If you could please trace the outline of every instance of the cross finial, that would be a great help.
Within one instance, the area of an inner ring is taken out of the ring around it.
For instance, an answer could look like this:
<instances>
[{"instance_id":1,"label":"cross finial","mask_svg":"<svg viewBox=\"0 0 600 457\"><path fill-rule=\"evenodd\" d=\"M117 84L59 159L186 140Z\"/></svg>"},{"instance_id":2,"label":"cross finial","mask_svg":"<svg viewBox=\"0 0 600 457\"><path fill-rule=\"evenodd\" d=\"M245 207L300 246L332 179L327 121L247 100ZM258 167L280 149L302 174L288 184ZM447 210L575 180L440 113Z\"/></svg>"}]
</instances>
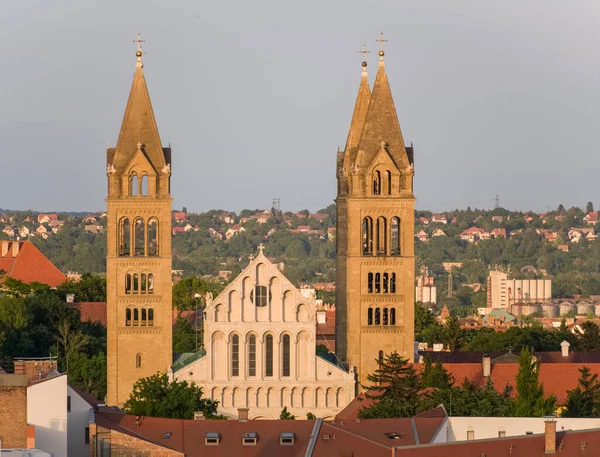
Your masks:
<instances>
[{"instance_id":1,"label":"cross finial","mask_svg":"<svg viewBox=\"0 0 600 457\"><path fill-rule=\"evenodd\" d=\"M137 145L138 150L141 150L142 144L141 142L138 142Z\"/></svg>"},{"instance_id":2,"label":"cross finial","mask_svg":"<svg viewBox=\"0 0 600 457\"><path fill-rule=\"evenodd\" d=\"M262 243L261 242L258 246L259 251L262 255L264 248L264 244Z\"/></svg>"},{"instance_id":3,"label":"cross finial","mask_svg":"<svg viewBox=\"0 0 600 457\"><path fill-rule=\"evenodd\" d=\"M363 54L363 63L362 61L363 70L366 70L367 64L367 54L369 54L371 52L367 50L367 47L366 42L363 46L363 49L358 51L359 54Z\"/></svg>"},{"instance_id":4,"label":"cross finial","mask_svg":"<svg viewBox=\"0 0 600 457\"><path fill-rule=\"evenodd\" d=\"M142 60L142 55L147 54L144 52L142 52L142 44L146 41L141 39L141 35L139 31L138 30L138 35L137 40L133 40L133 42L136 42L138 47L137 48L136 57L137 55L137 60L136 67L142 68L143 67Z\"/></svg>"},{"instance_id":5,"label":"cross finial","mask_svg":"<svg viewBox=\"0 0 600 457\"><path fill-rule=\"evenodd\" d=\"M384 42L388 42L388 40L384 39L383 38L383 33L381 30L379 39L375 41L380 43L380 50L379 52L380 60L383 60L384 52L383 48L383 44Z\"/></svg>"},{"instance_id":6,"label":"cross finial","mask_svg":"<svg viewBox=\"0 0 600 457\"><path fill-rule=\"evenodd\" d=\"M251 263L254 259L254 256L255 255L251 254L249 256L249 260Z\"/></svg>"}]
</instances>

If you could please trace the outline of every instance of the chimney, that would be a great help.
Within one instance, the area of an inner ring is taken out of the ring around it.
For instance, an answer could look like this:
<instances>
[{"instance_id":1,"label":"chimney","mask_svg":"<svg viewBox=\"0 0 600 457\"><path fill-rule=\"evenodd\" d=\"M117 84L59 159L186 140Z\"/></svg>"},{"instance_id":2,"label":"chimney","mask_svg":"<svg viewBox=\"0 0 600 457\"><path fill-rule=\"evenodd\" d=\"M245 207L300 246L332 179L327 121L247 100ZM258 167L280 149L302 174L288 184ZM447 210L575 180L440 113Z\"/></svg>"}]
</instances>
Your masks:
<instances>
[{"instance_id":1,"label":"chimney","mask_svg":"<svg viewBox=\"0 0 600 457\"><path fill-rule=\"evenodd\" d=\"M318 309L316 313L317 317L317 323L320 324L325 324L326 322L326 312L328 312L324 309Z\"/></svg>"},{"instance_id":2,"label":"chimney","mask_svg":"<svg viewBox=\"0 0 600 457\"><path fill-rule=\"evenodd\" d=\"M74 303L75 295L76 294L66 294L66 302L69 303Z\"/></svg>"},{"instance_id":3,"label":"chimney","mask_svg":"<svg viewBox=\"0 0 600 457\"><path fill-rule=\"evenodd\" d=\"M570 343L565 340L564 339L561 343L561 347L562 357L568 357L569 355L569 353Z\"/></svg>"},{"instance_id":4,"label":"chimney","mask_svg":"<svg viewBox=\"0 0 600 457\"><path fill-rule=\"evenodd\" d=\"M556 453L556 422L553 420L545 420L545 454L552 454Z\"/></svg>"},{"instance_id":5,"label":"chimney","mask_svg":"<svg viewBox=\"0 0 600 457\"><path fill-rule=\"evenodd\" d=\"M484 354L482 362L483 370L483 376L488 378L491 374L491 357L486 354Z\"/></svg>"},{"instance_id":6,"label":"chimney","mask_svg":"<svg viewBox=\"0 0 600 457\"><path fill-rule=\"evenodd\" d=\"M18 255L19 251L19 244L21 244L17 241L16 241L12 243L12 257L16 257Z\"/></svg>"},{"instance_id":7,"label":"chimney","mask_svg":"<svg viewBox=\"0 0 600 457\"><path fill-rule=\"evenodd\" d=\"M248 421L248 413L249 409L247 408L238 408L238 421L243 422L244 422Z\"/></svg>"},{"instance_id":8,"label":"chimney","mask_svg":"<svg viewBox=\"0 0 600 457\"><path fill-rule=\"evenodd\" d=\"M2 241L1 244L1 257L5 257L8 251L9 247L9 241Z\"/></svg>"},{"instance_id":9,"label":"chimney","mask_svg":"<svg viewBox=\"0 0 600 457\"><path fill-rule=\"evenodd\" d=\"M203 412L201 411L195 411L194 414L194 420L205 420L205 417Z\"/></svg>"}]
</instances>

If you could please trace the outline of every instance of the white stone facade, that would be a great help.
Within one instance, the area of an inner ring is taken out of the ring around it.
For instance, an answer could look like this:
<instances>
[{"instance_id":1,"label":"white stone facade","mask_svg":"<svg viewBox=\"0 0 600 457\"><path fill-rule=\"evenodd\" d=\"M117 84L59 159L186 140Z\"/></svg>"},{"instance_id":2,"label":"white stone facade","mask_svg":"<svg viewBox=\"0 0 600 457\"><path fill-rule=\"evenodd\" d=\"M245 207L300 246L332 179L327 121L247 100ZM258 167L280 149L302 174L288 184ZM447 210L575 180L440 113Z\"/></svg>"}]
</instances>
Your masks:
<instances>
[{"instance_id":1,"label":"white stone facade","mask_svg":"<svg viewBox=\"0 0 600 457\"><path fill-rule=\"evenodd\" d=\"M299 419L305 419L308 412L323 418L332 418L355 397L355 376L321 358L316 356L316 306L313 299L305 297L263 254L261 249L260 253L236 279L215 299L207 298L204 339L206 355L173 373L174 379L193 381L204 389L207 396L220 402L219 413L237 418L237 408L249 408L249 419L278 419L284 405Z\"/></svg>"}]
</instances>

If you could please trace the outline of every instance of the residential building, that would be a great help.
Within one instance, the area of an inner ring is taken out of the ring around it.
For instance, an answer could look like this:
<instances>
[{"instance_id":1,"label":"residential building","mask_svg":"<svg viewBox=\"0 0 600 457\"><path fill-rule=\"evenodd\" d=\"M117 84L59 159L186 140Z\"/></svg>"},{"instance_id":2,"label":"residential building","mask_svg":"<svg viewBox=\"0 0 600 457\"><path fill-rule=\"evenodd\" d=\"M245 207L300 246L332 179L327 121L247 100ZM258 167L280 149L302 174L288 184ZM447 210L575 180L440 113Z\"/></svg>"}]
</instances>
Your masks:
<instances>
[{"instance_id":1,"label":"residential building","mask_svg":"<svg viewBox=\"0 0 600 457\"><path fill-rule=\"evenodd\" d=\"M424 303L437 303L437 289L435 285L434 286L433 275L425 274L417 277L417 283L415 295L415 300Z\"/></svg>"},{"instance_id":2,"label":"residential building","mask_svg":"<svg viewBox=\"0 0 600 457\"><path fill-rule=\"evenodd\" d=\"M431 223L434 223L447 224L447 220L445 215L441 214L433 214L431 218Z\"/></svg>"},{"instance_id":3,"label":"residential building","mask_svg":"<svg viewBox=\"0 0 600 457\"><path fill-rule=\"evenodd\" d=\"M447 236L445 232L441 229L440 228L436 228L432 233L432 235L430 236L434 237Z\"/></svg>"},{"instance_id":4,"label":"residential building","mask_svg":"<svg viewBox=\"0 0 600 457\"><path fill-rule=\"evenodd\" d=\"M476 227L472 227L459 234L459 237L463 240L467 241L470 243L475 243L481 239L485 240L490 238L490 233L480 228Z\"/></svg>"},{"instance_id":5,"label":"residential building","mask_svg":"<svg viewBox=\"0 0 600 457\"><path fill-rule=\"evenodd\" d=\"M24 374L7 374L2 370L0 370L0 446L7 448L23 448L28 447L27 408L27 376Z\"/></svg>"},{"instance_id":6,"label":"residential building","mask_svg":"<svg viewBox=\"0 0 600 457\"><path fill-rule=\"evenodd\" d=\"M45 224L49 223L53 221L57 221L58 219L58 215L54 213L47 213L49 214L44 213L40 213L37 218L37 222L40 224Z\"/></svg>"},{"instance_id":7,"label":"residential building","mask_svg":"<svg viewBox=\"0 0 600 457\"><path fill-rule=\"evenodd\" d=\"M598 215L599 215L598 211L593 211L595 212L588 212L584 217L583 219L587 225L596 225L598 222Z\"/></svg>"},{"instance_id":8,"label":"residential building","mask_svg":"<svg viewBox=\"0 0 600 457\"><path fill-rule=\"evenodd\" d=\"M404 357L413 358L414 331L413 327L415 274L414 245L414 207L413 180L414 172L413 147L405 145L385 70L384 53L382 49L372 94L369 87L365 62L345 149L337 154L337 233L336 350L338 357L350 367L357 368L359 383L366 383L367 375L377 368L376 360L386 353L397 351Z\"/></svg>"},{"instance_id":9,"label":"residential building","mask_svg":"<svg viewBox=\"0 0 600 457\"><path fill-rule=\"evenodd\" d=\"M543 302L550 299L552 295L551 280L510 280L507 273L497 270L493 270L489 272L487 288L487 306L493 308L500 308L508 311L510 306L519 303Z\"/></svg>"},{"instance_id":10,"label":"residential building","mask_svg":"<svg viewBox=\"0 0 600 457\"><path fill-rule=\"evenodd\" d=\"M422 242L427 242L429 237L427 233L424 230L420 230L415 236Z\"/></svg>"},{"instance_id":11,"label":"residential building","mask_svg":"<svg viewBox=\"0 0 600 457\"><path fill-rule=\"evenodd\" d=\"M205 356L183 357L172 366L173 379L196 382L212 399L220 402L219 413L236 418L238 408L250 408L250 419L277 419L283 407L302 418L310 411L320 417L332 417L354 398L355 386L354 372L345 370L316 355L316 330L315 321L316 305L312 295L299 290L264 256L261 246L258 254L235 280L231 282L220 295L213 299L207 295L204 328Z\"/></svg>"},{"instance_id":12,"label":"residential building","mask_svg":"<svg viewBox=\"0 0 600 457\"><path fill-rule=\"evenodd\" d=\"M66 281L66 276L57 268L29 241L5 241L0 241L0 270L3 270L8 277L28 283L38 282L53 287L57 287Z\"/></svg>"},{"instance_id":13,"label":"residential building","mask_svg":"<svg viewBox=\"0 0 600 457\"><path fill-rule=\"evenodd\" d=\"M109 405L122 406L129 396L134 383L140 378L167 371L172 362L172 332L171 319L172 305L171 198L170 191L171 163L171 149L162 147L142 67L142 52L138 48L136 68L116 147L107 149L107 170L108 183L107 210L107 401Z\"/></svg>"}]
</instances>

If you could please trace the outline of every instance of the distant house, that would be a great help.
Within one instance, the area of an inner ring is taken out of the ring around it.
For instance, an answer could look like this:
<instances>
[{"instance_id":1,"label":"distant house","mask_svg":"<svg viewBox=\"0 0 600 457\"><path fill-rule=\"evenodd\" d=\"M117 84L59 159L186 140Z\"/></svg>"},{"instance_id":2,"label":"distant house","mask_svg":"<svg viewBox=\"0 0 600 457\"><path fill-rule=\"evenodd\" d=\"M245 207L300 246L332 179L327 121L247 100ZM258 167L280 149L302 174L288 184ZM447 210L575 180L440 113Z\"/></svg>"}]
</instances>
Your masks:
<instances>
[{"instance_id":1,"label":"distant house","mask_svg":"<svg viewBox=\"0 0 600 457\"><path fill-rule=\"evenodd\" d=\"M233 236L246 231L243 227L238 224L236 224L229 228L225 234L226 239L228 240L232 238Z\"/></svg>"},{"instance_id":2,"label":"distant house","mask_svg":"<svg viewBox=\"0 0 600 457\"><path fill-rule=\"evenodd\" d=\"M333 228L328 228L327 235L328 233L328 239L330 242L334 242L336 237L336 229L335 227Z\"/></svg>"},{"instance_id":3,"label":"distant house","mask_svg":"<svg viewBox=\"0 0 600 457\"><path fill-rule=\"evenodd\" d=\"M507 238L506 228L494 228L491 233L491 237L493 238L502 237Z\"/></svg>"},{"instance_id":4,"label":"distant house","mask_svg":"<svg viewBox=\"0 0 600 457\"><path fill-rule=\"evenodd\" d=\"M85 224L89 224L87 223L94 224L97 222L97 218L89 214L83 218L82 221Z\"/></svg>"},{"instance_id":5,"label":"distant house","mask_svg":"<svg viewBox=\"0 0 600 457\"><path fill-rule=\"evenodd\" d=\"M85 225L84 227L85 231L92 234L96 234L103 231L103 227L97 224L91 224L89 225Z\"/></svg>"},{"instance_id":6,"label":"distant house","mask_svg":"<svg viewBox=\"0 0 600 457\"><path fill-rule=\"evenodd\" d=\"M596 212L589 212L584 216L583 220L585 221L587 225L596 225L598 222L598 211L594 211Z\"/></svg>"},{"instance_id":7,"label":"distant house","mask_svg":"<svg viewBox=\"0 0 600 457\"><path fill-rule=\"evenodd\" d=\"M2 231L4 233L9 237L14 237L15 233L13 228L9 226L5 226Z\"/></svg>"},{"instance_id":8,"label":"distant house","mask_svg":"<svg viewBox=\"0 0 600 457\"><path fill-rule=\"evenodd\" d=\"M183 227L173 227L172 230L172 234L174 235L180 233L185 233L185 228Z\"/></svg>"},{"instance_id":9,"label":"distant house","mask_svg":"<svg viewBox=\"0 0 600 457\"><path fill-rule=\"evenodd\" d=\"M325 219L329 218L329 215L327 214L322 214L319 213L315 214L310 214L310 217L315 219L319 221L319 222L323 222Z\"/></svg>"},{"instance_id":10,"label":"distant house","mask_svg":"<svg viewBox=\"0 0 600 457\"><path fill-rule=\"evenodd\" d=\"M258 223L263 224L267 222L272 216L271 212L267 210L263 210L265 211L258 212L254 214L255 215L252 217L256 219Z\"/></svg>"},{"instance_id":11,"label":"distant house","mask_svg":"<svg viewBox=\"0 0 600 457\"><path fill-rule=\"evenodd\" d=\"M539 228L535 230L537 231L536 232L544 237L546 241L551 242L556 242L558 237L558 233L556 232L552 232L547 229L543 229Z\"/></svg>"},{"instance_id":12,"label":"distant house","mask_svg":"<svg viewBox=\"0 0 600 457\"><path fill-rule=\"evenodd\" d=\"M427 225L428 225L430 221L428 221L430 220L424 217L419 217L419 219L418 219L422 224Z\"/></svg>"},{"instance_id":13,"label":"distant house","mask_svg":"<svg viewBox=\"0 0 600 457\"><path fill-rule=\"evenodd\" d=\"M533 221L533 217L529 216L525 216L524 219L526 223L531 223L529 222Z\"/></svg>"},{"instance_id":14,"label":"distant house","mask_svg":"<svg viewBox=\"0 0 600 457\"><path fill-rule=\"evenodd\" d=\"M276 232L276 229L275 228L271 228L267 233L265 237L267 239Z\"/></svg>"},{"instance_id":15,"label":"distant house","mask_svg":"<svg viewBox=\"0 0 600 457\"><path fill-rule=\"evenodd\" d=\"M218 218L227 224L233 224L234 222L235 216L230 213L222 213Z\"/></svg>"},{"instance_id":16,"label":"distant house","mask_svg":"<svg viewBox=\"0 0 600 457\"><path fill-rule=\"evenodd\" d=\"M58 220L58 215L54 213L40 213L38 216L38 220L37 218L38 223L43 224L49 223L49 222L54 220Z\"/></svg>"},{"instance_id":17,"label":"distant house","mask_svg":"<svg viewBox=\"0 0 600 457\"><path fill-rule=\"evenodd\" d=\"M29 241L0 241L0 269L6 272L7 276L27 283L38 282L54 287L60 285L68 278L57 268Z\"/></svg>"},{"instance_id":18,"label":"distant house","mask_svg":"<svg viewBox=\"0 0 600 457\"><path fill-rule=\"evenodd\" d=\"M557 249L562 251L565 252L569 252L569 246L567 245L559 245L558 244Z\"/></svg>"},{"instance_id":19,"label":"distant house","mask_svg":"<svg viewBox=\"0 0 600 457\"><path fill-rule=\"evenodd\" d=\"M476 227L472 227L459 234L460 238L471 243L475 243L481 239L490 239L490 233L480 228Z\"/></svg>"},{"instance_id":20,"label":"distant house","mask_svg":"<svg viewBox=\"0 0 600 457\"><path fill-rule=\"evenodd\" d=\"M182 212L173 212L172 214L174 219L176 223L187 222L188 220L188 216L186 213Z\"/></svg>"},{"instance_id":21,"label":"distant house","mask_svg":"<svg viewBox=\"0 0 600 457\"><path fill-rule=\"evenodd\" d=\"M568 232L568 236L570 241L574 243L578 243L581 239L581 238L585 238L589 241L593 241L598 237L594 232L594 228L571 228Z\"/></svg>"},{"instance_id":22,"label":"distant house","mask_svg":"<svg viewBox=\"0 0 600 457\"><path fill-rule=\"evenodd\" d=\"M416 235L417 238L422 242L427 242L429 237L427 233L423 230L420 230Z\"/></svg>"},{"instance_id":23,"label":"distant house","mask_svg":"<svg viewBox=\"0 0 600 457\"><path fill-rule=\"evenodd\" d=\"M433 214L430 222L433 223L447 224L447 220L444 214Z\"/></svg>"},{"instance_id":24,"label":"distant house","mask_svg":"<svg viewBox=\"0 0 600 457\"><path fill-rule=\"evenodd\" d=\"M438 228L434 230L431 236L434 237L447 236L445 232L442 229Z\"/></svg>"},{"instance_id":25,"label":"distant house","mask_svg":"<svg viewBox=\"0 0 600 457\"><path fill-rule=\"evenodd\" d=\"M39 225L36 230L36 233L40 235L45 234L47 234L48 230L44 225Z\"/></svg>"},{"instance_id":26,"label":"distant house","mask_svg":"<svg viewBox=\"0 0 600 457\"><path fill-rule=\"evenodd\" d=\"M208 230L209 237L212 239L222 240L223 239L223 235L212 227L211 226Z\"/></svg>"},{"instance_id":27,"label":"distant house","mask_svg":"<svg viewBox=\"0 0 600 457\"><path fill-rule=\"evenodd\" d=\"M503 222L503 218L502 216L494 215L496 216L492 216L492 221L499 222L497 223L501 223Z\"/></svg>"}]
</instances>

